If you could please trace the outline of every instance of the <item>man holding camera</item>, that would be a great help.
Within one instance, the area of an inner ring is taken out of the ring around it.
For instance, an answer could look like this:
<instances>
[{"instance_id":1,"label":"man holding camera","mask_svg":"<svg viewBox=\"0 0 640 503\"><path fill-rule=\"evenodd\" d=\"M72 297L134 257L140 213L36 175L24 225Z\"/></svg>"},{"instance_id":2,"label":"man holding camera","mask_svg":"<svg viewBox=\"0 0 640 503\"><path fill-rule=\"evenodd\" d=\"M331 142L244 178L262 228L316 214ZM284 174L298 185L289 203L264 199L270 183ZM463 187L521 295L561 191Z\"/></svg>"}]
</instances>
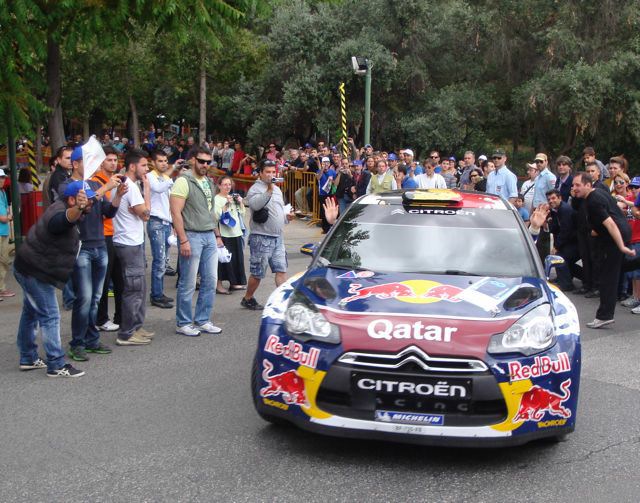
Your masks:
<instances>
[{"instance_id":1,"label":"man holding camera","mask_svg":"<svg viewBox=\"0 0 640 503\"><path fill-rule=\"evenodd\" d=\"M218 220L215 215L214 198L215 191L213 184L206 175L212 158L209 148L201 146L196 148L192 160L192 172L185 172L176 181L171 191L169 202L174 228L178 239L180 255L176 308L177 333L186 336L195 337L203 333L218 335L222 330L210 321L215 299L218 259L218 247L224 246L218 227ZM198 272L201 279L200 288L194 314L192 306Z\"/></svg>"},{"instance_id":2,"label":"man holding camera","mask_svg":"<svg viewBox=\"0 0 640 503\"><path fill-rule=\"evenodd\" d=\"M163 284L167 261L168 249L167 241L172 231L172 222L169 203L169 194L173 184L173 179L169 176L171 172L166 154L157 150L151 153L151 160L152 170L147 176L149 183L151 199L150 217L146 227L151 247L152 255L151 288L150 301L153 306L168 309L173 307L173 299L164 295Z\"/></svg>"},{"instance_id":3,"label":"man holding camera","mask_svg":"<svg viewBox=\"0 0 640 503\"><path fill-rule=\"evenodd\" d=\"M249 239L250 255L250 275L245 295L241 302L242 307L253 310L260 310L264 308L253 298L261 280L265 277L268 264L274 273L276 286L280 286L286 279L287 261L283 237L284 226L295 217L292 212L285 214L283 196L281 190L275 183L276 168L274 162L266 160L259 169L259 177L248 191L245 201L252 211L251 232Z\"/></svg>"}]
</instances>

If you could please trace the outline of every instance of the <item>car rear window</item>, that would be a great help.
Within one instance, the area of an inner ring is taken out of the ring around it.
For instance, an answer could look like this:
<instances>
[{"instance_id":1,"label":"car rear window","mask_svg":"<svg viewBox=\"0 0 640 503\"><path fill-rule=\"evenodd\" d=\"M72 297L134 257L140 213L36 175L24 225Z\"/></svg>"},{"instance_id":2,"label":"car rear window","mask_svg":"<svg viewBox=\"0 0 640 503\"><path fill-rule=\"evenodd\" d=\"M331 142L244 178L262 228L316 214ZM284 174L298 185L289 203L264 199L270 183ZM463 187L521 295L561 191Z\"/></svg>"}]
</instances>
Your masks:
<instances>
[{"instance_id":1,"label":"car rear window","mask_svg":"<svg viewBox=\"0 0 640 503\"><path fill-rule=\"evenodd\" d=\"M367 269L384 272L447 274L463 274L487 276L537 276L535 263L514 211L483 209L447 209L425 208L413 209L399 205L370 205L354 204L338 224L330 239L320 251L320 256L332 265L338 267Z\"/></svg>"}]
</instances>

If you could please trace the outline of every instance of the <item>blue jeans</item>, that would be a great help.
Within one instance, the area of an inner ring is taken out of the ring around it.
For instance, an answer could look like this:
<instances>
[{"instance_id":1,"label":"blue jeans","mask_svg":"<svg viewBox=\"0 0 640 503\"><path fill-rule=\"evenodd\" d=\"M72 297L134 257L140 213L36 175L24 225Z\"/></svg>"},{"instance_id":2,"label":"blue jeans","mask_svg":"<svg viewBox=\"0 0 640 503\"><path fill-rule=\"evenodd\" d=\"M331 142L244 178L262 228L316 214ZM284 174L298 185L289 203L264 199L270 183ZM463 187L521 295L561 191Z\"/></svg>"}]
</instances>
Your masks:
<instances>
[{"instance_id":1,"label":"blue jeans","mask_svg":"<svg viewBox=\"0 0 640 503\"><path fill-rule=\"evenodd\" d=\"M339 204L339 206L340 216L346 212L346 211L353 201L353 199L349 196L344 195L346 196L344 196L338 200Z\"/></svg>"},{"instance_id":2,"label":"blue jeans","mask_svg":"<svg viewBox=\"0 0 640 503\"><path fill-rule=\"evenodd\" d=\"M60 315L54 286L40 281L31 276L25 276L14 269L14 275L23 290L23 307L17 337L17 344L20 354L20 364L31 364L39 358L37 348L36 337L38 326L40 326L47 363L47 368L51 371L60 369L65 365L64 352L61 345L60 332Z\"/></svg>"},{"instance_id":3,"label":"blue jeans","mask_svg":"<svg viewBox=\"0 0 640 503\"><path fill-rule=\"evenodd\" d=\"M176 304L176 313L177 325L180 327L194 323L200 325L209 322L215 299L215 291L217 280L217 245L213 231L207 232L197 232L185 231L190 244L191 252L190 257L179 256L179 277ZM192 300L195 290L197 274L200 273L200 287L194 315L192 308Z\"/></svg>"},{"instance_id":4,"label":"blue jeans","mask_svg":"<svg viewBox=\"0 0 640 503\"><path fill-rule=\"evenodd\" d=\"M72 278L69 278L63 290L62 294L63 304L66 310L71 309L74 303L75 297L75 293L73 287Z\"/></svg>"},{"instance_id":5,"label":"blue jeans","mask_svg":"<svg viewBox=\"0 0 640 503\"><path fill-rule=\"evenodd\" d=\"M151 299L158 299L163 298L163 281L167 263L168 251L167 240L171 233L171 224L152 216L147 225L147 232L152 253L151 282Z\"/></svg>"},{"instance_id":6,"label":"blue jeans","mask_svg":"<svg viewBox=\"0 0 640 503\"><path fill-rule=\"evenodd\" d=\"M102 294L103 286L108 264L108 255L106 246L95 248L82 248L76 260L72 274L73 288L75 295L72 314L72 339L70 343L71 347L95 348L98 344L100 335L96 328L98 305Z\"/></svg>"}]
</instances>

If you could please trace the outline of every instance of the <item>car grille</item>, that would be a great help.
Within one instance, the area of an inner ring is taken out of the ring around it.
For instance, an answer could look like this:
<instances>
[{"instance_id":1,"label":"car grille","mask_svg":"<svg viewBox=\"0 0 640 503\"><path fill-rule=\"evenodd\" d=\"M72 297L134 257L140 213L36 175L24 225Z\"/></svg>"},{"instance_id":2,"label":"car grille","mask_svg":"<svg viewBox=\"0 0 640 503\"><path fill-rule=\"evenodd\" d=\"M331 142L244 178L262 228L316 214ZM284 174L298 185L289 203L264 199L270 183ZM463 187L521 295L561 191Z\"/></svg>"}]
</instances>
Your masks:
<instances>
[{"instance_id":1,"label":"car grille","mask_svg":"<svg viewBox=\"0 0 640 503\"><path fill-rule=\"evenodd\" d=\"M338 361L355 367L363 367L383 369L401 369L408 370L412 368L435 372L459 372L463 373L474 372L485 372L489 369L484 362L476 359L466 359L443 357L432 357L417 347L411 346L396 354L355 352L348 352L341 356Z\"/></svg>"}]
</instances>

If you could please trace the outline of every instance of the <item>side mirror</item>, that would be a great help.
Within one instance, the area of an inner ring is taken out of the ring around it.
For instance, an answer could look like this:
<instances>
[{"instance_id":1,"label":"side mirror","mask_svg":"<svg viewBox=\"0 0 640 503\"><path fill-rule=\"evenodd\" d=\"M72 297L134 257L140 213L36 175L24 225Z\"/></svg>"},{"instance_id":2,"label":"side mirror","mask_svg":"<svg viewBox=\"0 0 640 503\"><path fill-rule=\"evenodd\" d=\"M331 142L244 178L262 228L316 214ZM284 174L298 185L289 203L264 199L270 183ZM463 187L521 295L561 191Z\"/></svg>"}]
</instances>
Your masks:
<instances>
[{"instance_id":1,"label":"side mirror","mask_svg":"<svg viewBox=\"0 0 640 503\"><path fill-rule=\"evenodd\" d=\"M545 259L544 264L545 272L545 276L548 281L550 278L550 274L552 269L557 269L557 268L565 265L565 261L564 258L558 255L548 255Z\"/></svg>"},{"instance_id":2,"label":"side mirror","mask_svg":"<svg viewBox=\"0 0 640 503\"><path fill-rule=\"evenodd\" d=\"M303 254L308 255L312 257L315 257L318 248L318 244L316 243L308 243L301 246L300 251Z\"/></svg>"}]
</instances>

